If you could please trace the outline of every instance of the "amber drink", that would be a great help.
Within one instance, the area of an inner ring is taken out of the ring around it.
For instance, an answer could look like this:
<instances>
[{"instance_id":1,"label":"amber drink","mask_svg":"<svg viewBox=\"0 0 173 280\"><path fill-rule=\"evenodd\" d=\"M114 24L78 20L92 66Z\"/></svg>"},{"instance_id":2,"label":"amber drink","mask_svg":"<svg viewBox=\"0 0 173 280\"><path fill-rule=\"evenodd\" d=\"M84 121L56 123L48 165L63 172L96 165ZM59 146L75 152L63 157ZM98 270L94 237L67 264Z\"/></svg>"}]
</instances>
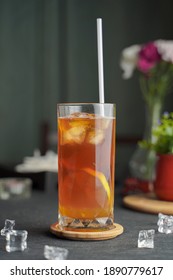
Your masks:
<instances>
[{"instance_id":1,"label":"amber drink","mask_svg":"<svg viewBox=\"0 0 173 280\"><path fill-rule=\"evenodd\" d=\"M109 229L113 224L114 219L113 215L114 203L114 182L115 140L115 104L58 104L58 189L59 223L61 227L72 228L87 230Z\"/></svg>"}]
</instances>

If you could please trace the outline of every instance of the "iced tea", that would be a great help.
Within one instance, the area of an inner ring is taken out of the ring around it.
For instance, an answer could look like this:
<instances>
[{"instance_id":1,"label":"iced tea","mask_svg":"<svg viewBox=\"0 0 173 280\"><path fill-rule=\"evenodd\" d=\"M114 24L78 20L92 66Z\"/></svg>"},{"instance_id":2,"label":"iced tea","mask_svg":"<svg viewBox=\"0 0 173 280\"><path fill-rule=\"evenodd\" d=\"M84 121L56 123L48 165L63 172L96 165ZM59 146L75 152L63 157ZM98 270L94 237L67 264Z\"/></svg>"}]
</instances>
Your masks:
<instances>
[{"instance_id":1,"label":"iced tea","mask_svg":"<svg viewBox=\"0 0 173 280\"><path fill-rule=\"evenodd\" d=\"M95 228L100 227L105 227L113 224L114 187L114 169L115 147L115 118L111 117L102 117L94 114L82 113L77 112L67 116L58 118L58 162L59 214L59 223L65 226L82 228L83 227Z\"/></svg>"}]
</instances>

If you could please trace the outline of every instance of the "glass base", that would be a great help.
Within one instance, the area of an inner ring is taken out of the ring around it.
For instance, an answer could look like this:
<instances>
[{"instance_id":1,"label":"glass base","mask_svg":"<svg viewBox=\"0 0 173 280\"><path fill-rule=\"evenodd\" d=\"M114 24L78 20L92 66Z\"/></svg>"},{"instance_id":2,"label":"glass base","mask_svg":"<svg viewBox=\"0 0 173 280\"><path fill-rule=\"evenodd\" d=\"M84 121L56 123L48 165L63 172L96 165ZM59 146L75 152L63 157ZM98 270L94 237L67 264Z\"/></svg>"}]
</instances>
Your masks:
<instances>
[{"instance_id":1,"label":"glass base","mask_svg":"<svg viewBox=\"0 0 173 280\"><path fill-rule=\"evenodd\" d=\"M70 229L68 230L72 229L72 230L76 229L85 230L83 231L92 230L100 230L98 229L105 230L110 230L113 226L113 218L111 217L101 217L93 219L76 219L64 216L63 217L60 213L59 215L58 222L59 223L59 227L63 229L63 228Z\"/></svg>"}]
</instances>

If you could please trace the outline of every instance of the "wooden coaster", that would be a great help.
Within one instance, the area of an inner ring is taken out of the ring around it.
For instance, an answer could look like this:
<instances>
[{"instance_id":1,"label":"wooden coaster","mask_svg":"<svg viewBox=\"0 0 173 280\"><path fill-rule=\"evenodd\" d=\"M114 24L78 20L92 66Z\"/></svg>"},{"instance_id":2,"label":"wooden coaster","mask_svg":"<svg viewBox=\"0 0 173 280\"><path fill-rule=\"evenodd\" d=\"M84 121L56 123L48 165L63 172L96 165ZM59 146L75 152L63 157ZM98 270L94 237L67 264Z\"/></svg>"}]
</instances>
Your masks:
<instances>
[{"instance_id":1,"label":"wooden coaster","mask_svg":"<svg viewBox=\"0 0 173 280\"><path fill-rule=\"evenodd\" d=\"M110 239L114 238L123 233L123 227L119 224L114 223L113 226L113 228L109 230L95 231L80 231L80 229L66 230L61 230L59 227L58 222L57 222L50 226L50 231L57 236L63 238L75 240L103 240Z\"/></svg>"},{"instance_id":2,"label":"wooden coaster","mask_svg":"<svg viewBox=\"0 0 173 280\"><path fill-rule=\"evenodd\" d=\"M124 205L132 209L143 212L152 213L156 214L161 213L169 215L173 215L173 202L168 201L158 200L156 197L153 193L148 193L150 194L143 194L129 195L123 198L123 201Z\"/></svg>"}]
</instances>

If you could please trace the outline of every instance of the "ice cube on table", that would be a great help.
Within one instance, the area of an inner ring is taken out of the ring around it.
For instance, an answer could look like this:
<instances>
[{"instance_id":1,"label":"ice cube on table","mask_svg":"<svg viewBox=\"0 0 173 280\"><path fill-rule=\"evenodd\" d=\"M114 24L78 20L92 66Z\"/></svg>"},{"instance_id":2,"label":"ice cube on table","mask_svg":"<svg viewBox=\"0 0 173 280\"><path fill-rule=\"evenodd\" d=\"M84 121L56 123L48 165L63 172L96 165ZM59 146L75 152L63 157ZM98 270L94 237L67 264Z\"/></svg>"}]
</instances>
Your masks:
<instances>
[{"instance_id":1,"label":"ice cube on table","mask_svg":"<svg viewBox=\"0 0 173 280\"><path fill-rule=\"evenodd\" d=\"M139 231L138 242L138 248L154 248L154 240L155 230L151 229L152 230L143 230Z\"/></svg>"},{"instance_id":2,"label":"ice cube on table","mask_svg":"<svg viewBox=\"0 0 173 280\"><path fill-rule=\"evenodd\" d=\"M45 245L44 248L44 257L49 260L65 260L67 258L68 254L68 249L54 246Z\"/></svg>"},{"instance_id":3,"label":"ice cube on table","mask_svg":"<svg viewBox=\"0 0 173 280\"><path fill-rule=\"evenodd\" d=\"M6 219L5 222L4 228L1 230L1 235L4 236L9 232L11 232L13 229L15 225L15 220Z\"/></svg>"},{"instance_id":4,"label":"ice cube on table","mask_svg":"<svg viewBox=\"0 0 173 280\"><path fill-rule=\"evenodd\" d=\"M9 252L20 251L24 251L27 247L27 240L28 232L25 230L12 230L6 234L6 251Z\"/></svg>"},{"instance_id":5,"label":"ice cube on table","mask_svg":"<svg viewBox=\"0 0 173 280\"><path fill-rule=\"evenodd\" d=\"M74 143L81 144L84 140L86 132L85 128L83 127L73 127L69 129L65 131L64 131L63 135L62 144Z\"/></svg>"},{"instance_id":6,"label":"ice cube on table","mask_svg":"<svg viewBox=\"0 0 173 280\"><path fill-rule=\"evenodd\" d=\"M167 233L165 234L173 233L173 216L167 215L165 215L161 213L159 213L158 216L158 221L157 223L158 227L158 231L161 233Z\"/></svg>"}]
</instances>

